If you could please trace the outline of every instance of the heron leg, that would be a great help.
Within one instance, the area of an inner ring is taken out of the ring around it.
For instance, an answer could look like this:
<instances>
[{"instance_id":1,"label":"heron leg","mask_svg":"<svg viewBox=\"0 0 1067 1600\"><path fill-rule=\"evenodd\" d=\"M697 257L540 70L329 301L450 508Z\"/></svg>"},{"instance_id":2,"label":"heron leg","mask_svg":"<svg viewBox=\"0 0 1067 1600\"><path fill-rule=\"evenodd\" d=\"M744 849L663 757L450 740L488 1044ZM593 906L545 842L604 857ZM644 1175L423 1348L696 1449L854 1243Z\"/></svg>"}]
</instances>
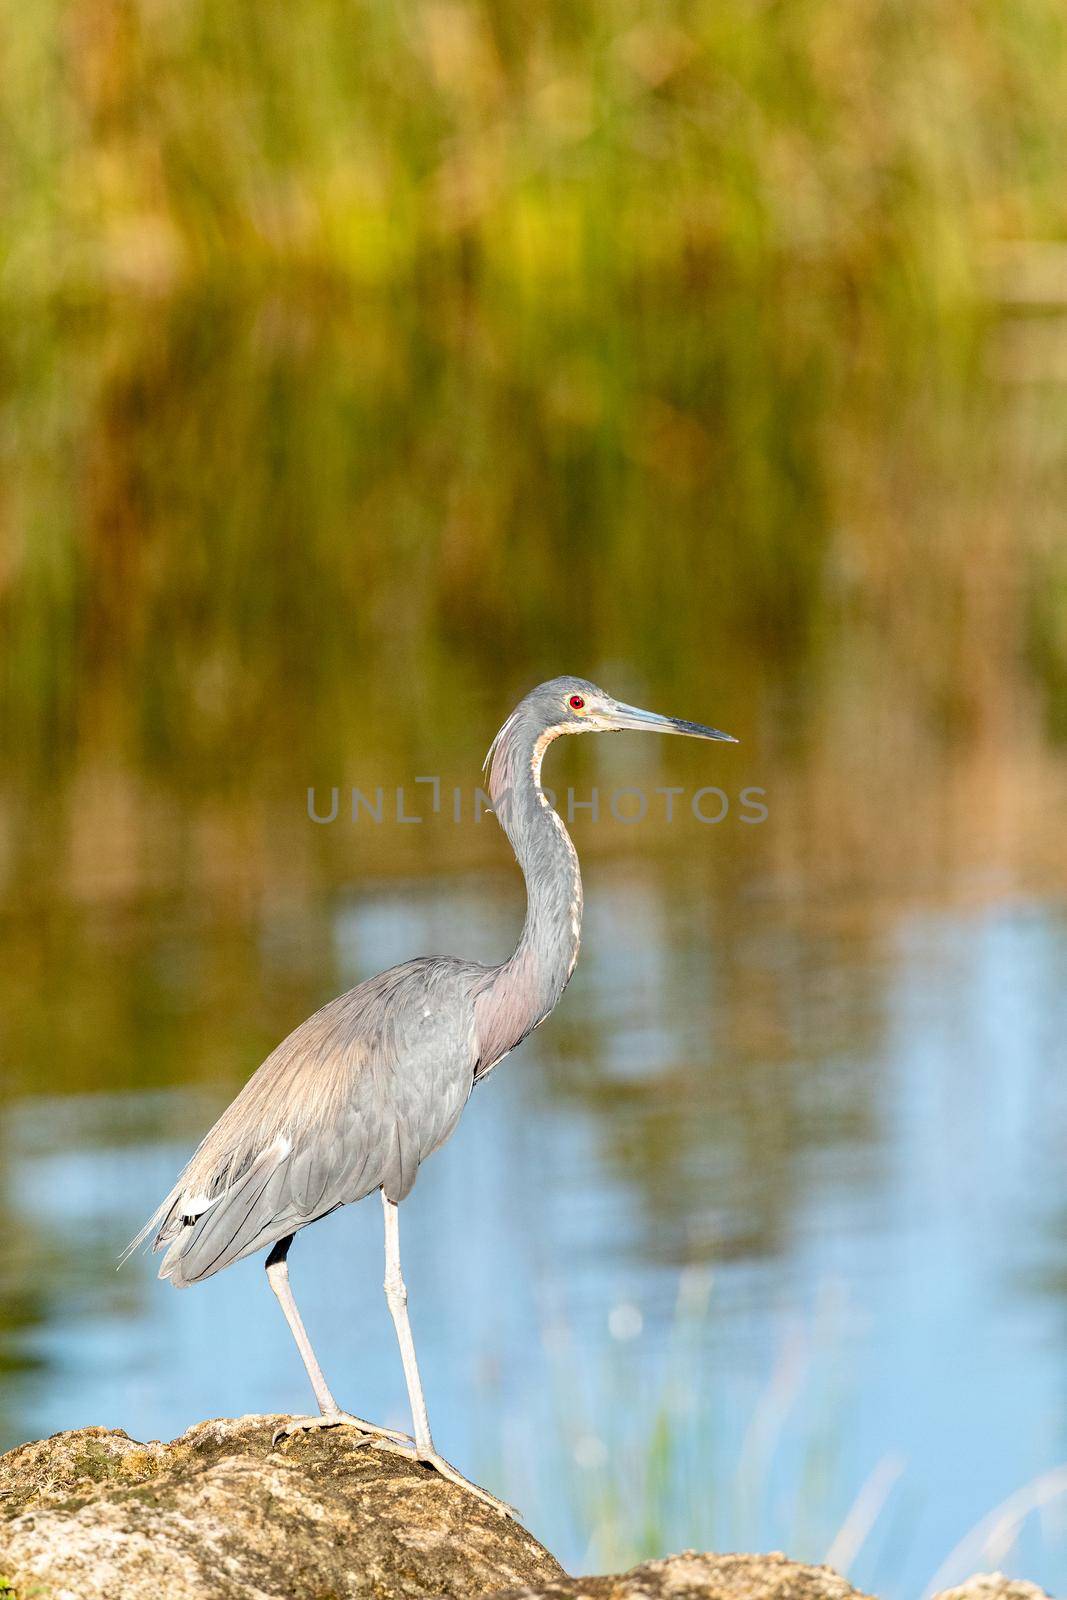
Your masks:
<instances>
[{"instance_id":1,"label":"heron leg","mask_svg":"<svg viewBox=\"0 0 1067 1600\"><path fill-rule=\"evenodd\" d=\"M384 1218L386 1268L384 1286L387 1302L397 1336L412 1413L416 1451L420 1457L432 1456L434 1452L427 1411L407 1309L407 1292L401 1271L399 1237L399 1207L387 1198L383 1189L382 1198Z\"/></svg>"},{"instance_id":2,"label":"heron leg","mask_svg":"<svg viewBox=\"0 0 1067 1600\"><path fill-rule=\"evenodd\" d=\"M342 1425L354 1426L372 1438L378 1438L399 1443L409 1440L409 1436L395 1430L385 1429L342 1411L331 1393L316 1357L291 1290L288 1273L287 1255L294 1236L290 1235L277 1242L266 1259L266 1270L269 1284L278 1299L310 1380L320 1411L320 1416L294 1419L276 1431L272 1443L276 1444L280 1437L314 1429Z\"/></svg>"},{"instance_id":3,"label":"heron leg","mask_svg":"<svg viewBox=\"0 0 1067 1600\"><path fill-rule=\"evenodd\" d=\"M407 1309L407 1292L401 1271L399 1237L399 1207L387 1198L383 1189L382 1198L384 1221L386 1266L384 1285L387 1301L399 1344L414 1425L414 1457L435 1469L441 1476L463 1488L475 1497L504 1515L519 1520L514 1509L467 1479L435 1451L430 1430L428 1416ZM372 1440L376 1448L411 1456L412 1450Z\"/></svg>"}]
</instances>

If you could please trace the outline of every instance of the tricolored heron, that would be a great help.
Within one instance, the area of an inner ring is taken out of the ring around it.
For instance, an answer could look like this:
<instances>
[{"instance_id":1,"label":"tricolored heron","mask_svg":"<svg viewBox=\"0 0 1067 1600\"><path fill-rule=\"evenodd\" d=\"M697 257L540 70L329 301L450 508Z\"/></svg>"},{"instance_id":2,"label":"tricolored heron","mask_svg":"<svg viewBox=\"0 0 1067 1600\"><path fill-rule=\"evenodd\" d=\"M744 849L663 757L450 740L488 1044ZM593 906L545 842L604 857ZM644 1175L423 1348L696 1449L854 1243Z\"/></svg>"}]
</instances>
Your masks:
<instances>
[{"instance_id":1,"label":"tricolored heron","mask_svg":"<svg viewBox=\"0 0 1067 1600\"><path fill-rule=\"evenodd\" d=\"M136 1242L155 1232L154 1249L166 1251L159 1273L179 1288L201 1281L243 1257L267 1247L266 1273L304 1361L320 1415L293 1420L274 1436L344 1424L361 1431L367 1444L412 1455L503 1511L510 1509L462 1477L434 1449L409 1321L399 1250L398 1207L414 1183L420 1164L450 1137L474 1086L552 1012L572 975L579 949L583 896L577 855L565 826L540 786L542 760L550 742L562 735L640 730L735 742L716 729L626 706L587 680L563 675L530 691L501 726L486 757L491 802L525 876L529 905L515 954L499 966L452 956L421 957L392 968L333 1000L295 1029L259 1067L202 1142ZM364 1421L340 1409L322 1373L288 1284L287 1256L295 1233L316 1220L375 1191L381 1191L385 1236L385 1293L398 1339L413 1418L414 1438Z\"/></svg>"}]
</instances>

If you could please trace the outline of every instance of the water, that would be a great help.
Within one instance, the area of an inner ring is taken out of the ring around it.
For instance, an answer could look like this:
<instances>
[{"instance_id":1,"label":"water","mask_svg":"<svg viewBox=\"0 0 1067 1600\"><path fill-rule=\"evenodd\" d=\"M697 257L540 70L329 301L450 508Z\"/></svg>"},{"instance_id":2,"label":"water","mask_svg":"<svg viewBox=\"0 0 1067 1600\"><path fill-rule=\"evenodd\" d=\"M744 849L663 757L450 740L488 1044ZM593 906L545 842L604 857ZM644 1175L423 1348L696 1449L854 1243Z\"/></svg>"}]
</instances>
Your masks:
<instances>
[{"instance_id":1,"label":"water","mask_svg":"<svg viewBox=\"0 0 1067 1600\"><path fill-rule=\"evenodd\" d=\"M742 737L737 750L639 740L562 741L545 772L561 794L601 789L602 814L576 813L588 905L581 962L557 1015L476 1092L453 1141L426 1166L402 1214L405 1272L437 1442L452 1459L511 1499L566 1564L587 1569L691 1544L835 1556L859 1584L891 1597L915 1594L983 1516L1066 1459L1065 900L1062 683L1047 486L1063 463L1060 390L1017 391L975 376L933 396L921 381L887 411L825 351L804 375L743 367L744 413L714 387L732 321L664 356L650 336L624 381L596 342L578 353L598 424L545 386L559 351L546 332L377 330L355 366L350 322L280 307L215 320L184 313L66 331L24 368L4 423L22 539L20 595L8 610L3 821L4 1194L2 1443L92 1422L168 1438L206 1415L303 1409L307 1385L257 1260L178 1295L139 1256L116 1274L115 1261L210 1120L279 1037L324 999L395 960L438 948L497 959L514 943L522 890L496 826L468 809L484 747L518 691L549 672L590 672L625 699L714 722ZM293 1284L336 1394L366 1416L404 1423L403 1381L383 1298L379 1211L372 1200L301 1234L292 1255ZM306 791L403 786L422 823L310 822ZM1054 1502L1003 1559L1054 1591L1067 1585L1067 1529ZM634 444L653 395L684 370L669 424ZM632 826L612 818L606 797L625 784L650 794L649 817ZM731 802L721 824L694 817L692 792L710 783ZM763 789L767 819L743 821L744 787ZM414 778L434 773L445 787L441 814ZM673 821L656 789L682 788ZM987 1560L971 1547L945 1577Z\"/></svg>"}]
</instances>

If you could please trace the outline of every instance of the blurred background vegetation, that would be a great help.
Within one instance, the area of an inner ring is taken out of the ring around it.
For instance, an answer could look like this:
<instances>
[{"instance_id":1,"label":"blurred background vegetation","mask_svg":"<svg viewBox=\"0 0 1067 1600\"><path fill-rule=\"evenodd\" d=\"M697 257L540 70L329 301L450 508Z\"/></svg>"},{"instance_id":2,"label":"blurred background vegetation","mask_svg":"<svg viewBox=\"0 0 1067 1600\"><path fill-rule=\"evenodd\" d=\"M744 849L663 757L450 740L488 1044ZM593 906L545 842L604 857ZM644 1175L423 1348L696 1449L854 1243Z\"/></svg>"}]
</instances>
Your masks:
<instances>
[{"instance_id":1,"label":"blurred background vegetation","mask_svg":"<svg viewBox=\"0 0 1067 1600\"><path fill-rule=\"evenodd\" d=\"M503 955L518 916L518 887L492 827L315 827L306 820L307 787L409 783L429 772L470 791L483 750L515 695L560 670L588 674L629 700L701 718L741 735L736 765L711 774L691 750L563 740L554 782L719 782L768 790L768 822L577 827L596 923L556 1031L538 1038L522 1102L544 1145L519 1151L502 1179L563 1282L585 1284L614 1251L636 1258L629 1295L673 1299L656 1272L711 1266L726 1342L715 1345L714 1396L760 1390L745 1352L765 1351L770 1311L843 1270L904 1306L891 1196L922 1197L937 1296L989 1249L990 1283L951 1332L915 1309L888 1312L877 1379L915 1332L930 1363L840 1425L841 1469L780 1467L792 1520L718 1521L721 1543L790 1541L809 1522L833 1531L903 1416L952 1392L954 1337L977 1328L960 1411L917 1429L931 1509L867 1581L904 1585L901 1549L943 1553L999 1496L1066 1453L1062 1329L1031 1335L1025 1309L1064 1303L1067 1210L1060 1105L1067 796L1067 15L1057 0L37 0L0 17L0 965L6 1206L0 1243L4 1439L71 1423L175 1430L226 1400L137 1268L109 1270L206 1119L305 1012L347 983L424 946ZM552 1484L497 1480L574 1561L693 1541L736 1472L730 1432L704 1413L670 1446L661 1415L635 1412L628 1456L615 1440L578 1440L589 1466L640 1458L651 1483L642 1546L621 1485L596 1468L615 1521L591 1548ZM953 1149L969 1170L983 1148L982 1241L938 1231L929 1131L956 1128L959 1105L988 1117ZM489 1384L480 1417L567 1441L560 1417L539 1420L529 1351L457 1322L460 1349L514 1350L509 1410ZM211 1330L249 1407L303 1403L281 1329L275 1369L247 1362L243 1322ZM997 1393L1014 1412L967 1489L937 1443ZM1011 1061L1028 1122L1016 1171L999 1143L1010 1117L970 1085L987 1061ZM985 961L1002 936L1032 1010L1021 1026ZM930 1060L940 1115L909 1118L912 1059ZM629 1387L653 1387L663 1351L650 1330ZM840 1266L858 1216L887 1249ZM543 1192L585 1176L568 1216L544 1215ZM577 1371L599 1370L598 1341L579 1317ZM461 1367L440 1376L465 1427ZM479 1303L437 1306L439 1347L449 1319ZM1010 1314L1007 1348L979 1332Z\"/></svg>"},{"instance_id":2,"label":"blurred background vegetation","mask_svg":"<svg viewBox=\"0 0 1067 1600\"><path fill-rule=\"evenodd\" d=\"M1061 159L1067 125L1067 23L1054 0L921 6L894 0L563 4L304 0L241 12L209 0L44 0L3 20L0 282L5 632L4 735L19 754L55 761L76 735L82 691L105 655L135 672L142 738L163 758L191 693L246 696L225 656L299 652L306 670L334 679L341 658L296 642L319 633L324 603L351 609L364 663L389 635L406 668L431 671L449 633L482 633L495 661L584 633L594 659L637 617L658 622L666 598L691 647L709 629L805 649L835 606L908 607L937 713L974 719L1002 652L1036 666L1061 729L1067 666L1057 508L1043 493L969 528L887 530L855 496L901 504L911 469L879 461L873 484L861 434L899 417L932 476L963 450L982 506L1007 465L988 461L988 415L967 413L980 371L1033 384L1063 371L1067 211ZM1002 310L1022 304L1033 314L1004 332ZM178 681L162 683L166 640Z\"/></svg>"},{"instance_id":3,"label":"blurred background vegetation","mask_svg":"<svg viewBox=\"0 0 1067 1600\"><path fill-rule=\"evenodd\" d=\"M918 6L899 0L560 4L303 0L240 12L210 0L46 0L3 19L0 288L3 736L11 753L51 766L69 752L107 675L120 674L137 759L188 761L187 740L244 739L301 662L316 739L340 727L326 684L371 664L431 675L545 657L580 635L588 659L675 660L713 632L747 655L772 638L777 669L818 642L832 613L908 611L913 661L933 718L980 722L1009 662L1034 668L1058 731L1067 730L1066 570L1059 534L1060 457L1027 441L1026 488L1016 497L1015 433L998 419L1067 367L1067 205L1061 160L1067 121L1067 23L1054 0ZM941 485L931 527L906 505L916 469ZM945 492L975 499L981 525L961 519ZM322 636L324 608L353 619ZM682 634L662 642L663 603Z\"/></svg>"},{"instance_id":4,"label":"blurred background vegetation","mask_svg":"<svg viewBox=\"0 0 1067 1600\"><path fill-rule=\"evenodd\" d=\"M947 308L982 291L989 247L1010 239L1056 237L1063 227L1064 17L1052 0L915 5L879 0L839 8L820 0L678 0L653 8L628 0L568 4L538 0L520 9L474 0L301 0L297 6L270 0L243 14L216 0L45 0L5 21L5 290L16 297L134 289L155 295L182 287L288 278L398 292L453 281L556 306L590 298L622 312L621 297L654 284L686 297L722 284L815 286L888 311L905 303Z\"/></svg>"}]
</instances>

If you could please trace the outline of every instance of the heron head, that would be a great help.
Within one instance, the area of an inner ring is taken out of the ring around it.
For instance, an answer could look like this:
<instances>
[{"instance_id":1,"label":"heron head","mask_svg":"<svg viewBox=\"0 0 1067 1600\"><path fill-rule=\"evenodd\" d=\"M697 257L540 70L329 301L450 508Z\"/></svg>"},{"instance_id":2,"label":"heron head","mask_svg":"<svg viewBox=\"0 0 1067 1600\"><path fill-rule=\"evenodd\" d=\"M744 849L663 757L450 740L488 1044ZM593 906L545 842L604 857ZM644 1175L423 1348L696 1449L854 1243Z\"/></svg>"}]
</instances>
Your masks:
<instances>
[{"instance_id":1,"label":"heron head","mask_svg":"<svg viewBox=\"0 0 1067 1600\"><path fill-rule=\"evenodd\" d=\"M518 762L532 760L535 779L540 771L541 759L549 743L561 735L632 730L673 734L726 742L737 742L732 736L705 725L653 713L619 701L588 680L571 676L562 676L537 686L520 702L497 733L483 762L494 802L511 791L522 776Z\"/></svg>"},{"instance_id":2,"label":"heron head","mask_svg":"<svg viewBox=\"0 0 1067 1600\"><path fill-rule=\"evenodd\" d=\"M621 702L591 682L577 677L563 676L539 686L529 698L536 698L543 717L546 732L569 733L632 731L657 732L727 742L738 742L734 737L709 726L652 712Z\"/></svg>"}]
</instances>

